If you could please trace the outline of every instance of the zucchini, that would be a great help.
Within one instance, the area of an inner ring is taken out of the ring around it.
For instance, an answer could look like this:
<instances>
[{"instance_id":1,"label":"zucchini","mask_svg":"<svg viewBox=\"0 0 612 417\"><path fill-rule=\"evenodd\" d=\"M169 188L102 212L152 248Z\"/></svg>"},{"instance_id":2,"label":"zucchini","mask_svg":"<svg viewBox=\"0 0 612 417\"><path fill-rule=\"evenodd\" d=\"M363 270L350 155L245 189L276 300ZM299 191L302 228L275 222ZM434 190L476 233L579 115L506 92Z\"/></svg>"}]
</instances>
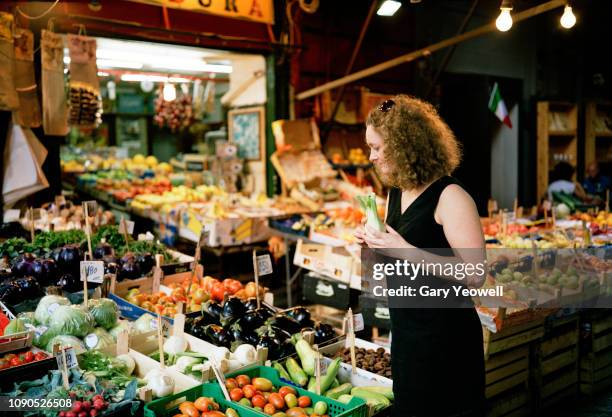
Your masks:
<instances>
[{"instance_id":1,"label":"zucchini","mask_svg":"<svg viewBox=\"0 0 612 417\"><path fill-rule=\"evenodd\" d=\"M302 338L301 334L297 334L292 337L292 342L294 343L296 351L299 357L301 362L302 368L306 374L310 376L314 376L315 372L316 352L312 348L310 344Z\"/></svg>"},{"instance_id":2,"label":"zucchini","mask_svg":"<svg viewBox=\"0 0 612 417\"><path fill-rule=\"evenodd\" d=\"M290 376L290 380L302 387L304 387L308 382L308 377L304 371L297 362L294 358L288 358L285 363L286 368Z\"/></svg>"},{"instance_id":3,"label":"zucchini","mask_svg":"<svg viewBox=\"0 0 612 417\"><path fill-rule=\"evenodd\" d=\"M392 401L394 400L394 396L393 389L390 387L376 386L361 386L360 389L368 390L368 391L384 395L386 398Z\"/></svg>"},{"instance_id":4,"label":"zucchini","mask_svg":"<svg viewBox=\"0 0 612 417\"><path fill-rule=\"evenodd\" d=\"M281 363L276 362L273 364L273 368L277 370L279 373L280 377L288 381L292 381L292 379Z\"/></svg>"},{"instance_id":5,"label":"zucchini","mask_svg":"<svg viewBox=\"0 0 612 417\"><path fill-rule=\"evenodd\" d=\"M340 396L350 394L351 390L353 387L351 383L344 383L335 388L333 388L329 390L325 393L325 396L332 399L338 399Z\"/></svg>"},{"instance_id":6,"label":"zucchini","mask_svg":"<svg viewBox=\"0 0 612 417\"><path fill-rule=\"evenodd\" d=\"M391 401L388 398L381 394L364 389L361 387L354 387L351 391L351 395L363 399L372 410L374 414L375 414L388 407L391 405Z\"/></svg>"}]
</instances>

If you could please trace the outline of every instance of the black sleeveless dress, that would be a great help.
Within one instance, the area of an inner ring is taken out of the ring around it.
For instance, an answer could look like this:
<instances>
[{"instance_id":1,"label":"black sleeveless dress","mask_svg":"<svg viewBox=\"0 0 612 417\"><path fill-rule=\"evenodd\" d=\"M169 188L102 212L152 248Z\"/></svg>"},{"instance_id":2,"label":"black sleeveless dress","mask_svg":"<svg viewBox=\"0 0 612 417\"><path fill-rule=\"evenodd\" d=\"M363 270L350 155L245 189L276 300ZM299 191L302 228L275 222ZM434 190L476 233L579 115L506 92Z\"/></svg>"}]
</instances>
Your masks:
<instances>
[{"instance_id":1,"label":"black sleeveless dress","mask_svg":"<svg viewBox=\"0 0 612 417\"><path fill-rule=\"evenodd\" d=\"M392 339L391 345L393 384L395 398L393 415L398 417L419 416L453 416L470 417L482 415L485 379L482 328L474 307L448 309L436 308L390 308ZM449 184L459 184L453 177L445 176L434 182L402 213L401 208L401 190L395 188L390 191L387 223L399 233L409 243L419 248L450 248L442 227L433 218L441 193Z\"/></svg>"}]
</instances>

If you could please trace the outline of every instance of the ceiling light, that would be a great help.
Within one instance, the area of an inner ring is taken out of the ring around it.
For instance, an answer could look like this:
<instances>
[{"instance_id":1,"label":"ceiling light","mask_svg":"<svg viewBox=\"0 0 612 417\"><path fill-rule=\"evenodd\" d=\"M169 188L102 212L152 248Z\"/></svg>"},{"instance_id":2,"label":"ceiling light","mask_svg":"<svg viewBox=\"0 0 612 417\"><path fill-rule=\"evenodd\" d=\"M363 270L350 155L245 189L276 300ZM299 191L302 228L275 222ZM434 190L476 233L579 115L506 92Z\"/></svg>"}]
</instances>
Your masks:
<instances>
[{"instance_id":1,"label":"ceiling light","mask_svg":"<svg viewBox=\"0 0 612 417\"><path fill-rule=\"evenodd\" d=\"M381 5L377 11L377 15L382 16L393 16L401 6L401 2L392 0L384 0L384 1Z\"/></svg>"},{"instance_id":2,"label":"ceiling light","mask_svg":"<svg viewBox=\"0 0 612 417\"><path fill-rule=\"evenodd\" d=\"M140 82L144 81L159 82L164 82L164 83L168 81L168 77L166 76L157 75L137 74L121 74L121 81L132 82Z\"/></svg>"},{"instance_id":3,"label":"ceiling light","mask_svg":"<svg viewBox=\"0 0 612 417\"><path fill-rule=\"evenodd\" d=\"M110 74L106 72L98 71L97 74L100 77L108 77Z\"/></svg>"},{"instance_id":4,"label":"ceiling light","mask_svg":"<svg viewBox=\"0 0 612 417\"><path fill-rule=\"evenodd\" d=\"M105 68L119 68L138 69L143 69L143 64L139 62L127 61L123 61L107 59L97 59L97 66Z\"/></svg>"},{"instance_id":5,"label":"ceiling light","mask_svg":"<svg viewBox=\"0 0 612 417\"><path fill-rule=\"evenodd\" d=\"M576 22L576 18L572 11L572 8L568 3L565 7L564 12L560 20L560 22L561 26L567 29L568 29L572 28L575 24Z\"/></svg>"},{"instance_id":6,"label":"ceiling light","mask_svg":"<svg viewBox=\"0 0 612 417\"><path fill-rule=\"evenodd\" d=\"M513 23L512 18L510 11L513 9L512 2L508 0L503 0L499 10L501 10L500 14L496 20L496 26L499 31L506 32L511 28Z\"/></svg>"}]
</instances>

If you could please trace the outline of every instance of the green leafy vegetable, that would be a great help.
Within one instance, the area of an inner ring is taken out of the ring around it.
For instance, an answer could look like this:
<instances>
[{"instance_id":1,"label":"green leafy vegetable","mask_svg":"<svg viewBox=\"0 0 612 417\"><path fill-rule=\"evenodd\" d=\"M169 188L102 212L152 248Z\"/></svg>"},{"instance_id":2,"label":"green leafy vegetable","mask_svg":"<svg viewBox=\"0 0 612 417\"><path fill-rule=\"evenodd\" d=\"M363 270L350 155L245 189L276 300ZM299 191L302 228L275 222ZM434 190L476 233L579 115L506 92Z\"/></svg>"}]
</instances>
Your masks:
<instances>
[{"instance_id":1,"label":"green leafy vegetable","mask_svg":"<svg viewBox=\"0 0 612 417\"><path fill-rule=\"evenodd\" d=\"M75 336L79 337L83 337L93 331L95 321L89 312L80 306L60 306L54 312L49 321L50 327L55 330L58 334Z\"/></svg>"},{"instance_id":2,"label":"green leafy vegetable","mask_svg":"<svg viewBox=\"0 0 612 417\"><path fill-rule=\"evenodd\" d=\"M376 198L374 194L372 194L365 196L357 196L357 199L362 209L366 215L367 220L366 225L378 231L383 232L386 230L385 226L378 216L378 214L376 202Z\"/></svg>"},{"instance_id":3,"label":"green leafy vegetable","mask_svg":"<svg viewBox=\"0 0 612 417\"><path fill-rule=\"evenodd\" d=\"M113 301L106 298L100 299L92 299L88 301L88 310L95 320L97 325L107 330L116 325L118 318L118 305Z\"/></svg>"}]
</instances>

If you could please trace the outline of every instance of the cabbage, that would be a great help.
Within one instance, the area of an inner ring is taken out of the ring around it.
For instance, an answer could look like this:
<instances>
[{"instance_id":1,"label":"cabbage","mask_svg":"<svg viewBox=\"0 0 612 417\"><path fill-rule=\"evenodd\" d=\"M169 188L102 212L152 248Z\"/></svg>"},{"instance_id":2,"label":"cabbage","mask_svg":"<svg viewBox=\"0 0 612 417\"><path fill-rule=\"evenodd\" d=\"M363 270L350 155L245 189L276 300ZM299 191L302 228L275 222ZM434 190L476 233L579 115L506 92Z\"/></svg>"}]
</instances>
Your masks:
<instances>
[{"instance_id":1,"label":"cabbage","mask_svg":"<svg viewBox=\"0 0 612 417\"><path fill-rule=\"evenodd\" d=\"M115 343L112 336L103 328L96 328L93 332L84 337L84 341L86 348L90 350L101 350L113 346Z\"/></svg>"},{"instance_id":2,"label":"cabbage","mask_svg":"<svg viewBox=\"0 0 612 417\"><path fill-rule=\"evenodd\" d=\"M109 333L113 338L116 342L118 336L122 331L127 330L129 335L134 334L133 324L126 320L122 320L117 323L117 325L110 329Z\"/></svg>"},{"instance_id":3,"label":"cabbage","mask_svg":"<svg viewBox=\"0 0 612 417\"><path fill-rule=\"evenodd\" d=\"M85 346L82 341L77 338L73 336L60 335L52 338L48 343L45 350L49 352L53 352L54 345L59 344L61 348L59 349L72 347L77 355L85 352L86 350Z\"/></svg>"},{"instance_id":4,"label":"cabbage","mask_svg":"<svg viewBox=\"0 0 612 417\"><path fill-rule=\"evenodd\" d=\"M56 310L60 306L65 306L70 305L70 301L67 298L55 295L47 295L40 300L35 312L35 318L37 322L45 325L49 324L51 318Z\"/></svg>"},{"instance_id":5,"label":"cabbage","mask_svg":"<svg viewBox=\"0 0 612 417\"><path fill-rule=\"evenodd\" d=\"M51 329L46 326L41 325L35 328L35 333L33 341L34 346L45 350L47 345L52 338L58 335L58 333Z\"/></svg>"},{"instance_id":6,"label":"cabbage","mask_svg":"<svg viewBox=\"0 0 612 417\"><path fill-rule=\"evenodd\" d=\"M18 314L16 318L19 319L28 327L27 325L31 325L35 327L37 323L35 317L34 312L23 312Z\"/></svg>"},{"instance_id":7,"label":"cabbage","mask_svg":"<svg viewBox=\"0 0 612 417\"><path fill-rule=\"evenodd\" d=\"M147 313L143 313L133 324L134 334L147 333L157 329L157 319L152 315Z\"/></svg>"},{"instance_id":8,"label":"cabbage","mask_svg":"<svg viewBox=\"0 0 612 417\"><path fill-rule=\"evenodd\" d=\"M27 330L22 320L18 318L17 318L13 320L5 327L4 331L4 335L10 335L23 332Z\"/></svg>"},{"instance_id":9,"label":"cabbage","mask_svg":"<svg viewBox=\"0 0 612 417\"><path fill-rule=\"evenodd\" d=\"M55 311L50 320L49 324L52 329L61 335L68 335L82 337L93 331L95 321L91 315L86 310L79 306L61 306Z\"/></svg>"},{"instance_id":10,"label":"cabbage","mask_svg":"<svg viewBox=\"0 0 612 417\"><path fill-rule=\"evenodd\" d=\"M118 305L113 301L106 298L100 299L92 299L88 301L88 308L90 313L94 318L97 325L107 330L115 326L118 318Z\"/></svg>"}]
</instances>

